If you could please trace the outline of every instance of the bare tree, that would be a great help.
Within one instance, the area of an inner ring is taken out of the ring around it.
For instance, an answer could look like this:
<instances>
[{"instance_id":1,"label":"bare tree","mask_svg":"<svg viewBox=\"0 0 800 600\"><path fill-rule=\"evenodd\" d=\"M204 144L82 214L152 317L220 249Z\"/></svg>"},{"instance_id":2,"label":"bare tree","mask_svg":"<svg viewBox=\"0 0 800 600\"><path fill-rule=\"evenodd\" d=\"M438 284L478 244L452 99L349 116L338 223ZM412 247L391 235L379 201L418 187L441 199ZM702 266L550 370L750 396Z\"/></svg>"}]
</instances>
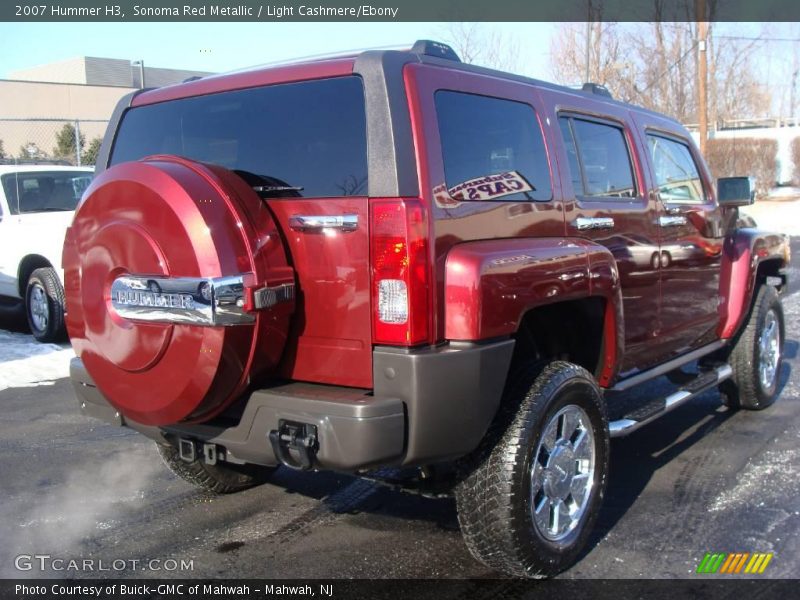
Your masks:
<instances>
[{"instance_id":1,"label":"bare tree","mask_svg":"<svg viewBox=\"0 0 800 600\"><path fill-rule=\"evenodd\" d=\"M628 52L624 51L620 37L625 35L624 26L617 23L596 22L591 24L589 33L591 40L589 51L589 81L606 85L616 96L628 98L634 82L628 80L634 71L632 63L626 60ZM574 23L561 24L551 41L551 63L552 78L568 85L577 85L584 82L586 67L586 47L587 29L586 24Z\"/></svg>"},{"instance_id":2,"label":"bare tree","mask_svg":"<svg viewBox=\"0 0 800 600\"><path fill-rule=\"evenodd\" d=\"M650 23L593 23L590 50L590 79L607 87L616 98L669 114L683 122L697 122L696 60L697 46L697 30L688 13L686 22L673 23L656 20ZM757 40L744 42L726 39L714 39L713 29L709 31L709 81L711 122L722 119L758 116L769 110L769 96L757 80L754 53L761 43ZM572 86L583 81L586 55L586 24L570 23L560 25L551 43L551 65L553 79ZM663 0L654 0L654 18L658 19L664 6Z\"/></svg>"},{"instance_id":3,"label":"bare tree","mask_svg":"<svg viewBox=\"0 0 800 600\"><path fill-rule=\"evenodd\" d=\"M442 30L442 37L455 51L463 62L513 72L519 70L519 60L520 54L518 41L512 36L503 33L482 23L451 22Z\"/></svg>"}]
</instances>

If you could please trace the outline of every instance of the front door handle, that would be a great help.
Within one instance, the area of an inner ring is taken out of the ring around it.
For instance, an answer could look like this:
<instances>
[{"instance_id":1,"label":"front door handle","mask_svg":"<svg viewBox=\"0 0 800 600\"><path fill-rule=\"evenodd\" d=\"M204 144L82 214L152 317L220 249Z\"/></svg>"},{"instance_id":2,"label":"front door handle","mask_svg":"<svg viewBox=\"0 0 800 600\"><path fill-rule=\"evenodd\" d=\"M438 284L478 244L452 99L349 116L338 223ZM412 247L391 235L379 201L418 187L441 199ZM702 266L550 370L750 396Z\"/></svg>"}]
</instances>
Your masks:
<instances>
[{"instance_id":1,"label":"front door handle","mask_svg":"<svg viewBox=\"0 0 800 600\"><path fill-rule=\"evenodd\" d=\"M614 219L609 217L577 217L572 223L577 229L583 231L587 230L608 229L612 229L615 224Z\"/></svg>"},{"instance_id":2,"label":"front door handle","mask_svg":"<svg viewBox=\"0 0 800 600\"><path fill-rule=\"evenodd\" d=\"M660 227L673 227L685 225L687 222L687 218L682 215L668 215L670 216L661 215L658 220Z\"/></svg>"}]
</instances>

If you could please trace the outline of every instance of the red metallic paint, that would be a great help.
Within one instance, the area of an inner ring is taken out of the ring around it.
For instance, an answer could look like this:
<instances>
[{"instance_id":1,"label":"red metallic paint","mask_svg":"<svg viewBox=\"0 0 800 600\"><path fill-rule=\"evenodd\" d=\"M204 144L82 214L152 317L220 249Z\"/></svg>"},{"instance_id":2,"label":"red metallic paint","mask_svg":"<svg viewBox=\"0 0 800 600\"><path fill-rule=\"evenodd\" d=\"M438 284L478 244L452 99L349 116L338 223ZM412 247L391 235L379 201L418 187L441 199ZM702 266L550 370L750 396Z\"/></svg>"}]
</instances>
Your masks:
<instances>
[{"instance_id":1,"label":"red metallic paint","mask_svg":"<svg viewBox=\"0 0 800 600\"><path fill-rule=\"evenodd\" d=\"M541 89L545 110L544 114L553 125L548 131L554 154L558 159L564 213L567 236L587 239L608 249L612 255L618 268L622 297L621 308L624 314L624 326L620 325L619 332L623 336L616 344L626 350L617 355L620 371L657 363L659 352L656 348L661 303L660 274L658 266L652 262L652 256L658 256L660 232L657 223L659 207L655 197L648 193L651 185L643 158L638 150L640 142L632 114L626 107L610 104L598 104L596 100L581 93ZM562 115L615 126L621 129L630 152L632 171L636 192L632 198L617 198L610 196L583 197L573 187L566 147L557 119ZM611 217L614 222L613 228L583 231L577 229L575 222L578 217Z\"/></svg>"},{"instance_id":2,"label":"red metallic paint","mask_svg":"<svg viewBox=\"0 0 800 600\"><path fill-rule=\"evenodd\" d=\"M604 351L602 382L610 381L617 368L617 357L622 351L617 324L622 324L619 277L614 259L606 248L580 239L546 238L521 238L510 240L492 240L463 243L452 248L446 260L445 293L445 334L448 339L473 341L508 336L515 334L525 313L537 307L560 302L598 296L606 300L606 333L610 335Z\"/></svg>"},{"instance_id":3,"label":"red metallic paint","mask_svg":"<svg viewBox=\"0 0 800 600\"><path fill-rule=\"evenodd\" d=\"M219 328L132 322L116 316L109 299L112 280L124 274L182 277L217 277L248 272L254 274L253 286L272 285L293 281L277 231L262 201L245 185L227 171L174 157L161 156L115 166L99 175L88 189L67 235L64 256L67 326L74 349L106 398L128 418L147 425L163 425L185 420L204 420L223 410L249 382L251 376L275 364L285 340L291 306L287 304L258 314L254 325Z\"/></svg>"},{"instance_id":4,"label":"red metallic paint","mask_svg":"<svg viewBox=\"0 0 800 600\"><path fill-rule=\"evenodd\" d=\"M297 310L292 322L289 338L280 367L280 375L291 379L355 387L370 388L372 384L372 344L370 294L369 205L366 197L341 197L312 199L269 199L269 206L280 228L284 232L289 254L297 274L298 284ZM358 215L358 229L351 232L330 231L322 232L291 230L288 220L295 215L346 215Z\"/></svg>"},{"instance_id":5,"label":"red metallic paint","mask_svg":"<svg viewBox=\"0 0 800 600\"><path fill-rule=\"evenodd\" d=\"M525 311L545 303L594 296L606 298L604 358L600 384L610 385L626 358L629 367L641 368L655 362L665 350L659 338L663 273L618 254L607 232L578 233L571 224L575 217L614 215L617 233L643 232L657 250L662 240L655 223L664 210L655 195L647 157L640 154L647 124L673 124L614 105L601 105L583 94L557 91L491 76L460 72L428 64L407 64L403 72L412 127L421 195L418 200L429 217L431 343L444 340L478 340L514 334ZM364 197L271 200L250 211L259 261L278 260L270 277L284 280L291 271L278 247L284 242L298 278L297 310L287 336L288 308L272 326L262 317L257 324L261 339L275 339L276 343L255 345L258 336L244 328L218 330L136 324L136 333L113 333L132 326L115 318L106 305L84 297L86 312L75 299L84 279L98 285L134 265L158 273L166 255L173 273L211 275L225 271L204 246L180 241L204 221L194 212L185 210L177 216L148 209L146 218L137 201L142 194L130 180L121 189L128 204L112 202L101 175L90 193L104 201L78 221L65 250L65 265L82 265L67 271L70 330L85 361L112 360L97 351L100 346L118 363L117 369L147 373L173 357L173 345L197 358L197 377L181 384L182 411L201 396L201 388L240 390L248 376L220 385L222 359L239 365L235 373L264 372L277 361L286 342L277 373L286 378L365 388L372 387L369 208L377 200ZM446 185L433 96L438 88L516 100L534 107L553 175L551 201L437 202L437 191ZM574 197L557 119L561 110L615 120L623 126L631 151L639 194L632 201L587 201ZM134 106L249 87L352 74L353 57L230 74L145 92L133 99ZM740 322L751 286L756 254L775 255L764 243L755 251L738 237L722 269L726 303L720 309L722 335L731 335ZM356 232L292 232L288 224L291 215L357 214L360 221ZM256 258L237 243L221 251L231 270L246 271ZM217 194L244 184L225 170L214 168L214 179L225 182L213 190ZM707 260L720 257L707 235L696 236ZM108 336L137 336L135 340L117 344L96 335L97 330ZM702 229L706 221L692 212L689 216L694 230ZM175 359L174 373L187 372L185 364L196 359ZM188 411L194 419L211 415L216 409L203 403L204 414ZM107 215L117 215L124 231L116 232ZM219 352L208 351L205 345L213 343ZM106 228L100 234L101 209ZM98 250L84 252L93 243ZM233 195L247 196L248 189Z\"/></svg>"},{"instance_id":6,"label":"red metallic paint","mask_svg":"<svg viewBox=\"0 0 800 600\"><path fill-rule=\"evenodd\" d=\"M659 228L660 253L662 262L659 270L661 293L658 328L653 343L657 361L662 362L715 340L718 320L718 297L721 262L721 251L726 231L723 225L723 211L716 201L713 180L689 132L681 125L667 118L654 114L632 111L637 128L652 196L657 199L659 216L681 216L686 219L683 225ZM672 203L661 197L656 180L656 169L651 156L648 134L665 137L686 145L697 168L704 194L704 201L699 203Z\"/></svg>"},{"instance_id":7,"label":"red metallic paint","mask_svg":"<svg viewBox=\"0 0 800 600\"><path fill-rule=\"evenodd\" d=\"M281 376L297 380L366 388L372 387L372 346L369 275L369 215L367 198L363 197L291 199L269 199L268 205L285 237L289 258L297 268L297 308L278 370ZM151 90L136 96L131 106L138 106L176 99L273 84L352 75L354 58L346 57L270 68L256 68L242 72L208 77L184 84ZM347 233L333 232L320 233L291 231L288 223L290 216L301 215L356 214L359 218L359 230Z\"/></svg>"},{"instance_id":8,"label":"red metallic paint","mask_svg":"<svg viewBox=\"0 0 800 600\"><path fill-rule=\"evenodd\" d=\"M723 247L720 286L720 296L722 301L719 307L719 324L716 334L723 339L730 338L738 331L750 307L756 283L756 276L759 264L767 260L779 261L781 266L785 266L785 250L788 242L782 234L772 234L752 229L740 229L726 239Z\"/></svg>"},{"instance_id":9,"label":"red metallic paint","mask_svg":"<svg viewBox=\"0 0 800 600\"><path fill-rule=\"evenodd\" d=\"M504 98L532 105L539 121L535 125L545 130L550 126L540 120L543 109L537 89L531 86L494 77L466 74L431 65L409 64L403 69L415 142L415 148L422 200L429 208L431 216L431 232L434 242L431 246L433 275L431 290L434 309L436 340L449 339L445 293L446 264L450 252L456 245L465 242L498 238L527 238L533 236L551 238L564 236L564 222L561 208L559 182L553 181L553 200L533 202L509 201L436 201L437 190L446 189L442 156L434 99L435 90L444 89ZM549 139L545 138L546 152L552 157Z\"/></svg>"}]
</instances>

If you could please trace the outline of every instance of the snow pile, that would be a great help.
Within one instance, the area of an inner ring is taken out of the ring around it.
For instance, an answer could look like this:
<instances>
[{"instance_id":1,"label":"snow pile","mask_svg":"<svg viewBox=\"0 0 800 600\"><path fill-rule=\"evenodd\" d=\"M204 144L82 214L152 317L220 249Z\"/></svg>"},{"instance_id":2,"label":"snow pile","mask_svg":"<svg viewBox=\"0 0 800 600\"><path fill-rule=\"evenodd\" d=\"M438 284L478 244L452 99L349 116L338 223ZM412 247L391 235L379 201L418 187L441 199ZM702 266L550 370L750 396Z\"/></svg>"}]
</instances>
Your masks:
<instances>
[{"instance_id":1,"label":"snow pile","mask_svg":"<svg viewBox=\"0 0 800 600\"><path fill-rule=\"evenodd\" d=\"M51 344L43 344L36 342L32 336L20 333L16 333L0 330L0 390L12 387L28 387L52 384L54 380L68 376L70 360L75 356L72 348Z\"/></svg>"}]
</instances>

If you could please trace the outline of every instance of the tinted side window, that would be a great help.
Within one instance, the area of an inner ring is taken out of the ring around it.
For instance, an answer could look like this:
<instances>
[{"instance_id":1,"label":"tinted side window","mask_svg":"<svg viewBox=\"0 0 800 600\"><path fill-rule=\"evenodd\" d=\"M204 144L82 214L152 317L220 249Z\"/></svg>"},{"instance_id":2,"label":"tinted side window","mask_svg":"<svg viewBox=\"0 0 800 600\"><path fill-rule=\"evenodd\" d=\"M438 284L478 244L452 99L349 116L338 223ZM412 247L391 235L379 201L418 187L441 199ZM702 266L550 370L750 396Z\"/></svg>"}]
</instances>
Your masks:
<instances>
[{"instance_id":1,"label":"tinted side window","mask_svg":"<svg viewBox=\"0 0 800 600\"><path fill-rule=\"evenodd\" d=\"M167 153L215 164L237 171L252 185L302 188L291 192L292 196L317 197L367 194L367 160L365 107L362 80L357 77L338 78L232 91L138 107L128 111L120 125L111 160L112 164L139 159L152 154Z\"/></svg>"},{"instance_id":2,"label":"tinted side window","mask_svg":"<svg viewBox=\"0 0 800 600\"><path fill-rule=\"evenodd\" d=\"M662 201L672 203L704 203L705 197L702 182L695 162L688 147L684 144L675 140L656 135L648 134L648 143L655 172L655 179Z\"/></svg>"},{"instance_id":3,"label":"tinted side window","mask_svg":"<svg viewBox=\"0 0 800 600\"><path fill-rule=\"evenodd\" d=\"M574 136L574 143L577 148L577 161L583 177L572 176L576 194L588 197L620 197L631 198L636 196L636 189L629 151L622 129L613 125L575 118L562 118L562 124L566 119L571 123ZM562 132L565 136L568 152L570 143L562 126ZM574 162L570 158L570 168L574 169Z\"/></svg>"},{"instance_id":4,"label":"tinted side window","mask_svg":"<svg viewBox=\"0 0 800 600\"><path fill-rule=\"evenodd\" d=\"M434 95L443 157L446 185L452 198L470 200L549 200L552 196L549 165L541 131L533 108L524 103L450 91L439 91Z\"/></svg>"}]
</instances>

